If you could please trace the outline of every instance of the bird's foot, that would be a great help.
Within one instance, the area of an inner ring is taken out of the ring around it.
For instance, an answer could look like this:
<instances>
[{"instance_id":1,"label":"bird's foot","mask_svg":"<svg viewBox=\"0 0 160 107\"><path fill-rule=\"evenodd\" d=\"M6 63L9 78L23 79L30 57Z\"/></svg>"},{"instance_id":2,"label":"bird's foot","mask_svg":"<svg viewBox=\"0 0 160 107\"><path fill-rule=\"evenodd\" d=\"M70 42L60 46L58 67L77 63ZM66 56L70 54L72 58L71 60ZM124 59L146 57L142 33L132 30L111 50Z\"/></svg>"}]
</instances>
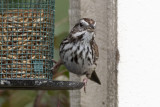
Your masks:
<instances>
[{"instance_id":1,"label":"bird's foot","mask_svg":"<svg viewBox=\"0 0 160 107\"><path fill-rule=\"evenodd\" d=\"M51 60L55 63L57 63L57 61L53 59Z\"/></svg>"},{"instance_id":2,"label":"bird's foot","mask_svg":"<svg viewBox=\"0 0 160 107\"><path fill-rule=\"evenodd\" d=\"M60 100L58 98L58 102L57 107L60 107Z\"/></svg>"},{"instance_id":3,"label":"bird's foot","mask_svg":"<svg viewBox=\"0 0 160 107\"><path fill-rule=\"evenodd\" d=\"M88 78L84 78L83 80L84 84L84 91L86 94L86 88L88 80Z\"/></svg>"},{"instance_id":4,"label":"bird's foot","mask_svg":"<svg viewBox=\"0 0 160 107\"><path fill-rule=\"evenodd\" d=\"M62 63L62 61L60 59L58 62L53 59L52 58L53 63L55 63L53 67L51 69L53 74L55 74L58 70Z\"/></svg>"}]
</instances>

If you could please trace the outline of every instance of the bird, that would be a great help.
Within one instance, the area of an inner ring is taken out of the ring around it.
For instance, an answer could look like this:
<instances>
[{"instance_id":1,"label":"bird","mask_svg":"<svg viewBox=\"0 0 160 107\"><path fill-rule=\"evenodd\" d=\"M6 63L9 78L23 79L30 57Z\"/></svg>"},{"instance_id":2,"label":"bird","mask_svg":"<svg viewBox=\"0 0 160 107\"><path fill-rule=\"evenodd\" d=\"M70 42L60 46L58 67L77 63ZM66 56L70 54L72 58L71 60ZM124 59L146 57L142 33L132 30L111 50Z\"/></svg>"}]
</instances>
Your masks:
<instances>
[{"instance_id":1,"label":"bird","mask_svg":"<svg viewBox=\"0 0 160 107\"><path fill-rule=\"evenodd\" d=\"M86 86L88 79L89 79L101 85L100 79L98 77L96 71L97 63L99 56L98 46L97 45L95 39L95 35L96 23L93 19L89 18L81 18L75 25L72 29L67 37L61 42L60 46L60 50L59 54L60 56L60 60L55 66L55 68L61 64L64 64L68 71L78 75L79 76L86 75L87 78L84 78L83 81L85 85ZM84 86L84 90L86 90L85 88Z\"/></svg>"}]
</instances>

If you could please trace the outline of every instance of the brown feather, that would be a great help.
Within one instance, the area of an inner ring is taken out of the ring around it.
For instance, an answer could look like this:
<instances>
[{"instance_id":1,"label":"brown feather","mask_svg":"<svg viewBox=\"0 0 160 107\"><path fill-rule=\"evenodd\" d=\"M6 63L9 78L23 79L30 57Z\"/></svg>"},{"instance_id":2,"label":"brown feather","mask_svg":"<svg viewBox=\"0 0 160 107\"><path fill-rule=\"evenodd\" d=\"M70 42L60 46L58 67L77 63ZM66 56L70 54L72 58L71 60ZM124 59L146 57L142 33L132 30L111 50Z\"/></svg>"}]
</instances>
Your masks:
<instances>
[{"instance_id":1,"label":"brown feather","mask_svg":"<svg viewBox=\"0 0 160 107\"><path fill-rule=\"evenodd\" d=\"M95 40L92 40L91 43L91 49L92 47L94 61L92 61L96 64L97 61L99 57L99 53L97 44L96 44Z\"/></svg>"}]
</instances>

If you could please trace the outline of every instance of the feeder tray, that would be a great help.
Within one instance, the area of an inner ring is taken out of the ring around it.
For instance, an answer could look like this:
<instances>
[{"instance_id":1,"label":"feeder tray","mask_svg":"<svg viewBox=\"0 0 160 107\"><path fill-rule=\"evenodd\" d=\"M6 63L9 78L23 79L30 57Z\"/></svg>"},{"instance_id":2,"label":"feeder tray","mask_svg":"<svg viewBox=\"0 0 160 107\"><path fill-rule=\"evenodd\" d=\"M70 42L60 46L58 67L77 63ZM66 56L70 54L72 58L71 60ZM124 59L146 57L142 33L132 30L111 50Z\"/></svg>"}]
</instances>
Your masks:
<instances>
[{"instance_id":1,"label":"feeder tray","mask_svg":"<svg viewBox=\"0 0 160 107\"><path fill-rule=\"evenodd\" d=\"M82 82L65 81L61 81L45 80L23 80L25 79L19 80L12 80L6 79L8 80L1 80L0 83L0 89L17 89L24 90L22 89L33 90L68 90L81 89L84 85L84 83Z\"/></svg>"},{"instance_id":2,"label":"feeder tray","mask_svg":"<svg viewBox=\"0 0 160 107\"><path fill-rule=\"evenodd\" d=\"M52 58L53 60L54 46L54 32L55 0L0 0L0 89L42 89L46 90L53 89L80 89L84 84L80 82L66 81L53 81L52 79L53 75L50 70L53 65Z\"/></svg>"}]
</instances>

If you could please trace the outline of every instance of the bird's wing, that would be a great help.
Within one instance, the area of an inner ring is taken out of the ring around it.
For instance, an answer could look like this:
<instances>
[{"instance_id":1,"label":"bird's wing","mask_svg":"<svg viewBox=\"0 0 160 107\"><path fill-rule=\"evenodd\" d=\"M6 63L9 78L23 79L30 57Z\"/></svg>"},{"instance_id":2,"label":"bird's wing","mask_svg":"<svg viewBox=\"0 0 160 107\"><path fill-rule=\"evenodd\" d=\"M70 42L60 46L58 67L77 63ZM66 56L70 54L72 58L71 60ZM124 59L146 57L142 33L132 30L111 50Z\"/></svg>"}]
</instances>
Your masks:
<instances>
[{"instance_id":1,"label":"bird's wing","mask_svg":"<svg viewBox=\"0 0 160 107\"><path fill-rule=\"evenodd\" d=\"M93 58L93 62L96 66L97 65L97 61L99 57L99 53L97 44L96 44L95 40L93 40L91 45L92 49ZM95 71L96 70L94 70L91 75L90 79L95 82L99 84L101 84L101 83Z\"/></svg>"},{"instance_id":2,"label":"bird's wing","mask_svg":"<svg viewBox=\"0 0 160 107\"><path fill-rule=\"evenodd\" d=\"M95 40L93 40L91 45L92 47L92 49L93 53L92 51L93 55L93 61L96 65L96 63L99 57L99 53L97 44L96 44Z\"/></svg>"}]
</instances>

